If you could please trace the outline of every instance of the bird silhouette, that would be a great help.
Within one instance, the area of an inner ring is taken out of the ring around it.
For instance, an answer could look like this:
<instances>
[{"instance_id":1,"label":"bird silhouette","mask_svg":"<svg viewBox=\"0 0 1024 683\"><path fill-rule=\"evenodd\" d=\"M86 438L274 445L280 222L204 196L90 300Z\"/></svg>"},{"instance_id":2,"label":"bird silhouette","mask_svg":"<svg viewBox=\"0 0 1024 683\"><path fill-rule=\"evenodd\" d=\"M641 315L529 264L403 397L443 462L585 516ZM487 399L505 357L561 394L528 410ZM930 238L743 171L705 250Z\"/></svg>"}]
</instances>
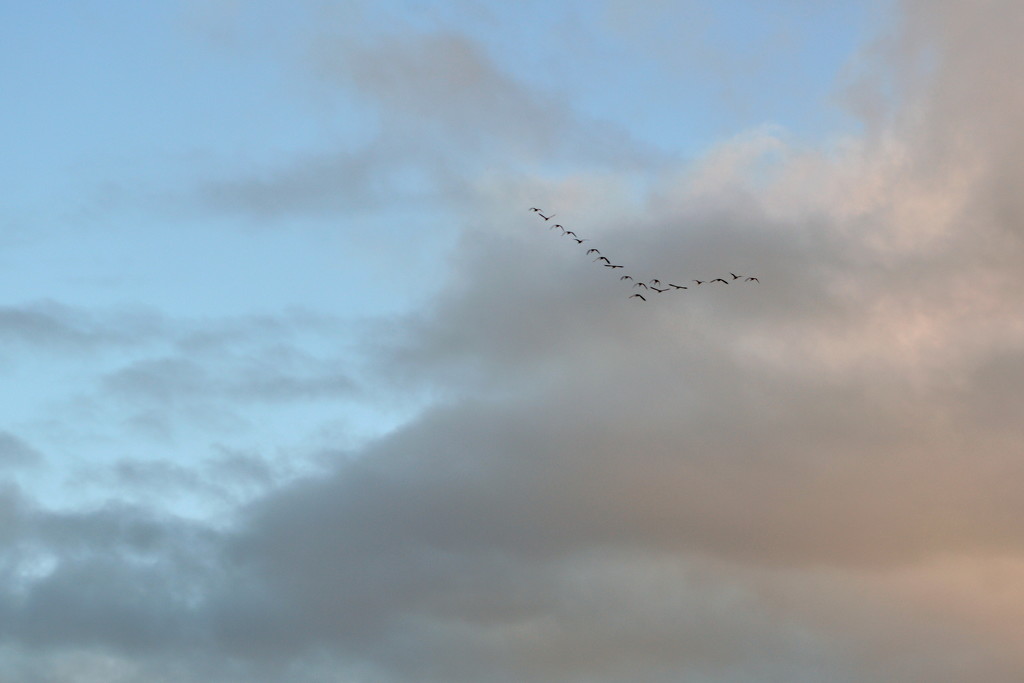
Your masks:
<instances>
[{"instance_id":1,"label":"bird silhouette","mask_svg":"<svg viewBox=\"0 0 1024 683\"><path fill-rule=\"evenodd\" d=\"M636 280L630 275L622 275L618 280L631 282L633 288L641 288L659 293L675 290L685 290L689 287L654 278L645 282ZM739 281L759 283L759 277L739 274L729 271L730 278L720 277L709 280L692 279L696 286L709 283L720 282L724 284ZM624 265L614 264L596 248L586 248L586 255L595 255L594 263L602 262L603 266L612 269L625 269ZM581 238L574 231L566 229L564 225L556 223L551 225L550 229L558 228L562 235L571 237L576 243L581 245L592 240ZM530 207L528 211L537 213L544 221L549 221L557 215L553 213L547 216L540 207ZM627 298L638 298L643 301L647 301L646 297L637 292Z\"/></svg>"}]
</instances>

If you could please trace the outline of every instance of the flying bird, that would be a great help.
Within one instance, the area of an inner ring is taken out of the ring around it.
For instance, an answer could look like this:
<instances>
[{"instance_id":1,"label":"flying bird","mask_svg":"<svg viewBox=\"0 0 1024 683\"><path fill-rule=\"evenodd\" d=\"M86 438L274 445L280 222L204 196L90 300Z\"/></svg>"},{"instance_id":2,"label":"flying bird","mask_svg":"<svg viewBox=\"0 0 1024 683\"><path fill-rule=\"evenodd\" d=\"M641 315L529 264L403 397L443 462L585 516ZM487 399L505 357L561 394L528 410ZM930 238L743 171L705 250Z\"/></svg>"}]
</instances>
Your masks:
<instances>
[{"instance_id":1,"label":"flying bird","mask_svg":"<svg viewBox=\"0 0 1024 683\"><path fill-rule=\"evenodd\" d=\"M661 293L672 290L685 290L689 287L672 283L664 283L655 277L647 282L635 281L633 276L627 275L622 275L619 281L633 281L633 288L642 288ZM757 276L747 276L730 272L731 280L721 277L710 280L692 280L697 286L708 283L720 282L726 284L740 280L747 282L760 282ZM594 262L603 262L604 267L612 269L622 269L626 266L611 263L610 259L602 255L599 249L593 248L587 248L586 255L596 255ZM562 235L570 236L578 244L583 244L591 240L581 238L573 231L567 229L561 224L553 224L549 229L559 228ZM528 211L536 213L546 221L550 221L556 214L545 215L540 207L530 207ZM638 292L633 294L627 298L638 298L643 301L647 301L646 297Z\"/></svg>"}]
</instances>

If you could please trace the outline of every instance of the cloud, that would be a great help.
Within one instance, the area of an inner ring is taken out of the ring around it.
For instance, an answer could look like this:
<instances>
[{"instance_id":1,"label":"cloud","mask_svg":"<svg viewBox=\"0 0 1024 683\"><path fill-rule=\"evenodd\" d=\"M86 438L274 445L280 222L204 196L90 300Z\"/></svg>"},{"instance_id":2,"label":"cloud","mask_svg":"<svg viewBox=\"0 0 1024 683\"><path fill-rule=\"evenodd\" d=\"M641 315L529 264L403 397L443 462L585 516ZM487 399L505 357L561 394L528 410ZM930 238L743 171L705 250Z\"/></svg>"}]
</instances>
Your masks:
<instances>
[{"instance_id":1,"label":"cloud","mask_svg":"<svg viewBox=\"0 0 1024 683\"><path fill-rule=\"evenodd\" d=\"M665 155L639 143L620 127L582 115L562 96L541 92L505 72L490 57L484 44L464 34L443 30L383 33L369 24L358 31L347 16L342 29L331 31L327 21L314 32L311 50L300 67L334 95L354 102L371 123L361 141L327 153L298 156L289 162L250 176L211 180L197 189L201 203L217 209L273 216L291 212L345 213L457 204L466 200L468 178L491 167L488 159L500 154L506 165L533 166L542 162L640 170L665 162Z\"/></svg>"},{"instance_id":2,"label":"cloud","mask_svg":"<svg viewBox=\"0 0 1024 683\"><path fill-rule=\"evenodd\" d=\"M613 662L642 661L649 680L676 680L683 674L751 681L769 651L779 676L816 681L824 670L838 680L903 678L999 680L1023 664L1005 639L993 646L985 630L1019 622L1022 616L964 607L956 595L992 595L975 580L1022 555L1021 506L1013 484L1022 474L1014 448L1024 434L1009 416L1022 397L1014 378L1021 339L1016 313L1022 276L1001 249L1016 255L1011 224L993 219L989 174L977 172L979 153L1000 162L1002 146L977 139L936 168L928 136L948 112L940 67L913 89L885 130L827 153L802 149L768 132L728 142L687 173L665 177L640 199L611 191L598 217L585 208L605 189L583 190L591 178L569 178L546 198L569 197L553 208L561 219L636 270L674 280L723 274L732 268L762 276L762 286L693 289L636 306L614 280L531 216L498 218L488 240L469 233L452 260L457 274L431 310L410 321L405 342L382 361L393 373L448 390L449 402L374 445L330 479L299 483L255 505L238 541L241 556L275 594L307 617L293 647L323 639L348 656L388 662L396 676L472 681L486 671L496 679L622 679ZM693 628L676 622L659 633L659 600L673 604L672 617L697 610L704 618ZM932 580L937 592L901 611L890 606L907 598L915 577ZM958 43L930 33L944 63L971 62ZM681 567L700 567L708 584L688 588ZM672 649L696 640L705 644L696 652L677 657ZM310 519L325 521L317 532L301 533ZM953 620L948 629L934 626L936 613ZM1015 111L1013 101L1000 100L1001 115ZM728 651L715 650L722 640L741 643ZM1002 126L1011 148L1020 135Z\"/></svg>"},{"instance_id":3,"label":"cloud","mask_svg":"<svg viewBox=\"0 0 1024 683\"><path fill-rule=\"evenodd\" d=\"M1020 91L1009 65L1017 6L910 3L887 65L907 79L869 134L824 151L803 148L782 131L760 130L724 142L696 164L666 170L638 192L629 172L573 173L552 184L514 170L464 178L480 205L495 207L486 231L468 224L451 258L452 277L430 307L394 321L366 352L379 385L438 397L419 417L356 451L335 456L328 471L293 479L248 502L218 529L132 505L63 512L42 510L11 487L2 492L0 623L9 648L46 654L33 671L55 671L82 650L112 658L114 669L184 679L200 671L223 678L317 680L329 674L386 681L838 680L1004 681L1024 669L1016 635L1023 623L1024 504L1019 496L1022 386L1021 269L1015 202ZM404 97L421 109L430 128L483 155L461 117L495 115L486 135L542 146L544 137L512 120L547 114L509 92L472 43L433 37L389 45L395 61L378 65L357 47L345 56L355 83L401 119ZM240 344L215 332L189 340L202 353L153 355L106 375L109 394L161 405L212 393L221 405L266 393L282 404L348 386L300 352L253 384L274 346ZM521 206L495 197L495 187L517 199L545 186L544 206L640 276L684 281L744 272L762 282L704 286L630 302L627 287ZM175 468L141 470L122 460L121 478L191 481ZM977 126L962 96L988 96ZM440 75L456 73L472 87L464 93ZM978 68L997 89L966 83ZM256 461L250 480L273 479Z\"/></svg>"},{"instance_id":4,"label":"cloud","mask_svg":"<svg viewBox=\"0 0 1024 683\"><path fill-rule=\"evenodd\" d=\"M159 404L194 397L212 398L219 397L235 400L290 401L311 400L351 395L355 390L355 384L344 371L308 357L294 349L278 348L268 351L264 357L239 359L234 363L221 358L219 367L210 368L192 358L170 357L142 360L118 370L104 380L107 391L126 398L153 401Z\"/></svg>"},{"instance_id":5,"label":"cloud","mask_svg":"<svg viewBox=\"0 0 1024 683\"><path fill-rule=\"evenodd\" d=\"M130 346L151 338L162 329L160 317L148 312L134 311L118 311L104 314L84 311L52 301L42 301L24 305L0 307L0 341L26 348L64 352L92 350L104 346Z\"/></svg>"},{"instance_id":6,"label":"cloud","mask_svg":"<svg viewBox=\"0 0 1024 683\"><path fill-rule=\"evenodd\" d=\"M19 467L35 465L41 463L44 458L40 452L22 439L10 432L0 431L0 466L11 467Z\"/></svg>"},{"instance_id":7,"label":"cloud","mask_svg":"<svg viewBox=\"0 0 1024 683\"><path fill-rule=\"evenodd\" d=\"M349 400L362 392L355 376L358 361L338 343L348 343L340 320L299 311L214 319L169 318L147 310L124 312L47 304L38 306L12 307L9 335L13 342L11 358L30 364L42 351L67 363L78 353L88 353L94 362L63 389L63 409L94 420L124 415L123 408L133 411L126 419L156 435L169 436L173 419L189 414L196 421L236 420L232 404L314 403ZM38 381L37 394L52 394L54 388Z\"/></svg>"}]
</instances>

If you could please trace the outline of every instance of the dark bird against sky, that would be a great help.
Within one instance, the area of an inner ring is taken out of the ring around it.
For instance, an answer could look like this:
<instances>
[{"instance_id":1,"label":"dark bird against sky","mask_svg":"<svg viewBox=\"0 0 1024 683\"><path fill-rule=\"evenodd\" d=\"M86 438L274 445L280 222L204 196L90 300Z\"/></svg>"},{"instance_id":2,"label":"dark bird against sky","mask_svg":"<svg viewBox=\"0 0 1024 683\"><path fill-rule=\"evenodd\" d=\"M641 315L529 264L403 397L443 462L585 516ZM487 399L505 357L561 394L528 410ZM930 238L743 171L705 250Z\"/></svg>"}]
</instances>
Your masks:
<instances>
[{"instance_id":1,"label":"dark bird against sky","mask_svg":"<svg viewBox=\"0 0 1024 683\"><path fill-rule=\"evenodd\" d=\"M685 290L689 287L670 283L665 286L660 278L651 278L647 283L638 281L633 284L634 288L641 287L660 293L671 291ZM601 262L604 267L612 269L621 269L625 266L618 264L614 264L596 248L587 248L586 255L597 255L593 262ZM575 231L566 229L562 224L554 224L551 229L560 228L562 235L571 237L578 245L591 240L585 238L580 238ZM746 282L760 282L757 278L740 275L730 271L731 280L735 281L744 278ZM691 280L698 285L717 282L729 284L729 280L719 277L708 281L696 279ZM537 207L531 207L530 211L537 212L546 222L556 214L546 215ZM631 275L621 275L619 281L635 281ZM646 301L646 299L637 293L629 298L640 298Z\"/></svg>"}]
</instances>

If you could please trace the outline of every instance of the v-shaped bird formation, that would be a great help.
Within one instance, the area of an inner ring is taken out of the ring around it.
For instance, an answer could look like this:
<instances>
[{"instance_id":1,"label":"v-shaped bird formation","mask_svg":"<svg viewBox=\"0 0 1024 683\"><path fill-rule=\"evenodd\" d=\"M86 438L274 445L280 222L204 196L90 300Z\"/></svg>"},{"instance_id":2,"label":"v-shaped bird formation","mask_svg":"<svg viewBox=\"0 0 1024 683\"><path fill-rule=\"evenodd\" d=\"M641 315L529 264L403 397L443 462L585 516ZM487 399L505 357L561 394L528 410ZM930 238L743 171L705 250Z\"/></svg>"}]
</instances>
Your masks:
<instances>
[{"instance_id":1,"label":"v-shaped bird formation","mask_svg":"<svg viewBox=\"0 0 1024 683\"><path fill-rule=\"evenodd\" d=\"M637 299L647 302L647 299L641 291L658 293L673 292L690 289L691 285L681 285L663 281L657 278L647 280L627 274L621 274L619 280L625 283L632 282L631 289L635 291L626 298ZM759 284L758 277L739 274L729 272L730 279L722 277L706 280L692 279L683 281L696 283L693 288L705 284L721 283L726 285L739 281L745 283L753 282ZM599 249L586 245L586 255L597 256L592 260L613 272L617 269L625 269L625 265L613 263L609 257L601 253ZM561 235L569 238L579 246L591 240L580 238L575 231L566 229L562 224L552 224L549 230L560 229ZM541 208L532 207L528 210L537 214L547 223L555 214L546 215Z\"/></svg>"}]
</instances>

